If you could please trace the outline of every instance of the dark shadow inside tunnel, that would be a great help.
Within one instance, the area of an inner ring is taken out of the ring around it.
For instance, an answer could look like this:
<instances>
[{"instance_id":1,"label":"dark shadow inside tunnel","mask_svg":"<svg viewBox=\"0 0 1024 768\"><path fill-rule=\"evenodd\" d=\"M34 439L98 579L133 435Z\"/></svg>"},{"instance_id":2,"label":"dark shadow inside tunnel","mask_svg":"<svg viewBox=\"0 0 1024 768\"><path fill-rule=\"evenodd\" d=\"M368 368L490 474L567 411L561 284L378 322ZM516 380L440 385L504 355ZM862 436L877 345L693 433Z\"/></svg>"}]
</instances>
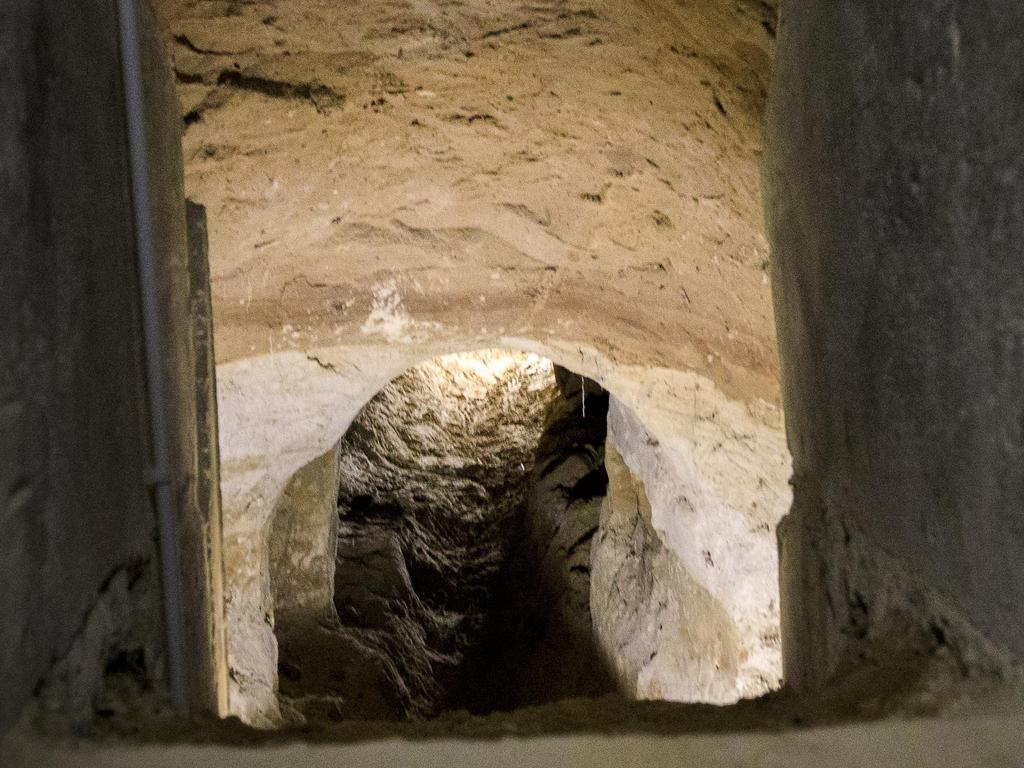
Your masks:
<instances>
[{"instance_id":1,"label":"dark shadow inside tunnel","mask_svg":"<svg viewBox=\"0 0 1024 768\"><path fill-rule=\"evenodd\" d=\"M603 464L609 396L599 385L530 354L487 352L441 358L408 371L387 386L359 413L338 448L338 503L332 610L299 613L278 605L279 676L282 710L293 719L399 719L428 717L463 708L477 714L611 692L616 687L596 648L590 613L590 542L598 529L608 478Z\"/></svg>"}]
</instances>

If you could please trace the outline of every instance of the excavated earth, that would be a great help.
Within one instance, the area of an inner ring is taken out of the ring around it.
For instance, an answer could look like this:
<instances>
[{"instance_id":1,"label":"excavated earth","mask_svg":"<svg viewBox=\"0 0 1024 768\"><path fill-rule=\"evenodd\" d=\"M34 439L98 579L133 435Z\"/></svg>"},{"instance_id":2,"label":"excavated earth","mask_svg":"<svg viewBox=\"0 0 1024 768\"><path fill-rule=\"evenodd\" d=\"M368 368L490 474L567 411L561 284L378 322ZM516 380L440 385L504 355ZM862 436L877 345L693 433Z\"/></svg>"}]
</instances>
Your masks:
<instances>
[{"instance_id":1,"label":"excavated earth","mask_svg":"<svg viewBox=\"0 0 1024 768\"><path fill-rule=\"evenodd\" d=\"M546 340L551 337L595 348L618 362L699 370L735 397L777 402L777 373L759 185L760 123L771 66L774 8L761 0L678 2L674 0L542 0L526 3L406 1L394 2L159 0L183 109L187 193L208 208L218 356L224 362L265 354L379 341L409 344L446 339L459 346L500 336Z\"/></svg>"},{"instance_id":2,"label":"excavated earth","mask_svg":"<svg viewBox=\"0 0 1024 768\"><path fill-rule=\"evenodd\" d=\"M716 502L680 527L660 568L698 570L697 587L729 595L722 620L760 638L729 661L731 679L713 682L718 700L766 690L778 681L774 527L788 505L788 458L783 437L759 183L760 123L771 66L775 6L758 0L542 2L392 2L157 0L182 104L187 194L207 208L218 365L228 598L232 710L253 724L279 724L273 594L264 562L271 522L293 474L333 448L366 402L401 371L438 355L475 349L512 348L538 353L601 384L625 405L659 442L665 463L690 467ZM637 658L628 665L635 694L658 697L652 666L682 662ZM767 586L737 589L726 561L743 558ZM668 484L652 501L654 525L666 526L679 487ZM713 668L670 692L712 685ZM713 523L725 510L735 519L716 533ZM676 605L667 607L673 628L686 618ZM655 605L644 622L659 622Z\"/></svg>"},{"instance_id":3,"label":"excavated earth","mask_svg":"<svg viewBox=\"0 0 1024 768\"><path fill-rule=\"evenodd\" d=\"M578 500L607 530L593 545L591 582L651 597L633 613L608 603L599 649L628 697L727 702L761 694L780 684L776 526L789 507L789 458L783 433L759 176L762 113L771 72L776 13L773 0L541 0L501 3L484 0L289 0L156 0L181 97L187 195L207 207L218 368L231 711L251 725L274 728L289 719L277 696L290 685L287 653L279 675L278 636L286 606L276 604L268 563L275 525L304 471L324 467L365 404L408 368L449 353L501 347L535 353L599 383L609 394L609 492L599 510L584 496ZM926 637L913 647L910 679L942 649ZM631 566L621 572L608 566L625 558ZM534 692L509 694L528 704Z\"/></svg>"}]
</instances>

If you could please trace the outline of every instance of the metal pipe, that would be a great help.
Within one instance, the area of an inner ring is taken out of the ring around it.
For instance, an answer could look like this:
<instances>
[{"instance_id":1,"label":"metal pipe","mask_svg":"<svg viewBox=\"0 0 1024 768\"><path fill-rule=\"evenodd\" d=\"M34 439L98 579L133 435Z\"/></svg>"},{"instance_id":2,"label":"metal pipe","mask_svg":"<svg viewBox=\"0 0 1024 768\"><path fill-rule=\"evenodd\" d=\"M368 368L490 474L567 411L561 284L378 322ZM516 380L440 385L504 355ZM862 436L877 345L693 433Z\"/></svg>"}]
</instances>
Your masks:
<instances>
[{"instance_id":1,"label":"metal pipe","mask_svg":"<svg viewBox=\"0 0 1024 768\"><path fill-rule=\"evenodd\" d=\"M138 8L135 0L117 0L123 87L126 117L137 264L139 280L146 377L151 431L152 461L149 482L152 487L156 513L166 645L166 659L168 682L174 706L181 715L188 714L188 693L179 543L170 464L170 424L164 380L162 344L163 326L159 305L157 258L154 239L142 68L138 29Z\"/></svg>"}]
</instances>

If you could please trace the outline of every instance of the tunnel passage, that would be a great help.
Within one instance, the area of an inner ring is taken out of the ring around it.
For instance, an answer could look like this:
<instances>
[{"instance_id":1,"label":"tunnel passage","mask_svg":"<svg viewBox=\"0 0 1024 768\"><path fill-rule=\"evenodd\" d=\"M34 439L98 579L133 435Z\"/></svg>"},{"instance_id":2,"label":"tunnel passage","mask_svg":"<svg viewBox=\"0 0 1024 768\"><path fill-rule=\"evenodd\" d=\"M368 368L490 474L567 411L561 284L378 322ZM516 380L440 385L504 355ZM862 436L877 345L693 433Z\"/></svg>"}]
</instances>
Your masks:
<instances>
[{"instance_id":1,"label":"tunnel passage","mask_svg":"<svg viewBox=\"0 0 1024 768\"><path fill-rule=\"evenodd\" d=\"M481 714L567 699L615 693L629 698L728 703L778 686L777 595L767 527L753 532L710 490L684 443L661 443L603 386L534 354L493 350L441 357L412 367L382 388L357 415L337 445L294 475L273 520L268 543L273 600L278 702L284 721L426 718L454 709Z\"/></svg>"},{"instance_id":2,"label":"tunnel passage","mask_svg":"<svg viewBox=\"0 0 1024 768\"><path fill-rule=\"evenodd\" d=\"M615 690L593 644L589 603L589 541L597 530L607 479L603 464L608 397L599 386L534 355L493 351L444 357L416 367L391 382L363 409L337 448L336 550L330 610L303 614L278 605L279 683L284 714L331 719L425 717L450 708L483 712Z\"/></svg>"}]
</instances>

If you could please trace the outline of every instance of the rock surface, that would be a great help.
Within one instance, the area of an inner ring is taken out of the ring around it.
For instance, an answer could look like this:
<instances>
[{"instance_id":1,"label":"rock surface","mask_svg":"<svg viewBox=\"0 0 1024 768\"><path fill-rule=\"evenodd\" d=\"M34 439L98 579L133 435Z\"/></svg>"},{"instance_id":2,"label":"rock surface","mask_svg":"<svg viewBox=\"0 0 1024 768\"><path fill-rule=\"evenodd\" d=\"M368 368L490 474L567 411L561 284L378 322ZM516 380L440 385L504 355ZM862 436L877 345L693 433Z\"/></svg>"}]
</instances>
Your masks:
<instances>
[{"instance_id":1,"label":"rock surface","mask_svg":"<svg viewBox=\"0 0 1024 768\"><path fill-rule=\"evenodd\" d=\"M648 431L623 404L613 399L609 414L609 432L606 459L610 484L601 515L601 527L592 552L593 584L592 610L596 635L606 660L613 665L625 693L640 698L726 703L767 693L781 685L781 655L777 590L778 567L774 551L766 543L776 530L775 504L757 500L743 507L741 515L730 515L727 491L736 492L744 483L768 491L765 475L772 470L763 457L731 449L728 461L733 487L717 484L708 467L702 468L693 444L666 445ZM758 436L752 424L745 439L755 444L772 440L770 431ZM785 466L781 451L776 458L776 471ZM725 447L720 441L712 446L713 453Z\"/></svg>"},{"instance_id":2,"label":"rock surface","mask_svg":"<svg viewBox=\"0 0 1024 768\"><path fill-rule=\"evenodd\" d=\"M557 393L552 397L537 447L533 470L527 480L526 505L513 536L515 543L501 579L486 634L476 657L468 659L461 701L470 712L485 713L586 696L598 696L615 690L615 683L606 662L597 651L591 617L590 543L598 530L601 506L607 486L603 449L607 430L608 396L596 383L556 366Z\"/></svg>"},{"instance_id":3,"label":"rock surface","mask_svg":"<svg viewBox=\"0 0 1024 768\"><path fill-rule=\"evenodd\" d=\"M388 384L362 411L338 446L339 516L333 598L337 619L336 631L324 620L316 633L322 636L312 654L309 633L281 626L282 691L300 711L307 696L334 697L337 717L361 719L371 714L389 719L437 714L441 709L460 706L459 691L467 689L465 657L474 655L486 630L501 577L520 526L534 455L554 389L551 362L520 353L487 352L450 356L415 367Z\"/></svg>"},{"instance_id":4,"label":"rock surface","mask_svg":"<svg viewBox=\"0 0 1024 768\"><path fill-rule=\"evenodd\" d=\"M274 608L267 565L265 529L295 472L334 446L367 400L390 379L431 352L385 348L338 348L320 351L315 360L292 354L268 356L221 366L220 379L225 516L230 536L226 543L233 667L253 670L235 683L232 707L250 722L267 726L281 721L273 685L277 677L276 645L273 632ZM748 524L753 514L770 523L755 530L757 557L774 573L773 525L788 506L788 461L776 411L766 402L742 404L728 400L711 382L696 375L660 369L617 366L590 350L549 346L533 348L602 383L660 445L666 458L689 467L718 501L702 518L706 526L700 536L681 540L681 551L699 553L711 543L717 565L725 572L738 565L729 559L744 550L715 545L716 520L725 532ZM766 611L776 598L774 577L759 576ZM740 587L740 581L725 585L723 594ZM671 520L672 507L663 506L663 513ZM512 340L530 350L527 342Z\"/></svg>"},{"instance_id":5,"label":"rock surface","mask_svg":"<svg viewBox=\"0 0 1024 768\"><path fill-rule=\"evenodd\" d=\"M407 368L438 355L500 346L535 352L602 384L672 453L688 445L697 470L725 501L715 514L742 521L753 503L771 520L758 545L768 561L775 549L772 527L788 506L788 467L781 427L758 168L761 111L771 66L775 14L771 3L726 0L512 4L412 2L345 5L317 0L284 3L159 0L184 106L187 190L208 209L217 341L230 624L254 654L233 648L234 710L253 723L276 723L274 609L267 569L267 527L294 473L332 448L370 397Z\"/></svg>"},{"instance_id":6,"label":"rock surface","mask_svg":"<svg viewBox=\"0 0 1024 768\"><path fill-rule=\"evenodd\" d=\"M273 533L288 538L270 541L283 713L300 720L395 719L436 715L446 708L482 713L618 690L631 697L724 703L777 688L780 668L775 563L769 543L775 505L753 502L742 517L732 517L707 463L702 472L688 444L668 453L623 405L590 381L530 355L496 351L443 357L414 367L385 386L362 410L338 446L301 470L288 485L275 517ZM764 458L733 449L727 463L732 467ZM762 478L733 474L733 484L765 488ZM317 553L337 549L337 566L330 570ZM749 432L748 441L770 445L771 433ZM340 523L330 521L334 494L340 497ZM324 595L324 577L333 574L333 602ZM313 570L296 580L294 565Z\"/></svg>"},{"instance_id":7,"label":"rock surface","mask_svg":"<svg viewBox=\"0 0 1024 768\"><path fill-rule=\"evenodd\" d=\"M339 4L322 0L295 0L289 3L160 0L184 109L187 189L209 212L218 355L225 361L285 350L306 351L354 342L412 343L444 339L456 347L487 348L496 336L571 339L628 363L695 369L717 381L733 396L777 401L777 372L759 189L760 120L771 66L772 4L757 1L639 2L544 0L535 3L437 2Z\"/></svg>"}]
</instances>

